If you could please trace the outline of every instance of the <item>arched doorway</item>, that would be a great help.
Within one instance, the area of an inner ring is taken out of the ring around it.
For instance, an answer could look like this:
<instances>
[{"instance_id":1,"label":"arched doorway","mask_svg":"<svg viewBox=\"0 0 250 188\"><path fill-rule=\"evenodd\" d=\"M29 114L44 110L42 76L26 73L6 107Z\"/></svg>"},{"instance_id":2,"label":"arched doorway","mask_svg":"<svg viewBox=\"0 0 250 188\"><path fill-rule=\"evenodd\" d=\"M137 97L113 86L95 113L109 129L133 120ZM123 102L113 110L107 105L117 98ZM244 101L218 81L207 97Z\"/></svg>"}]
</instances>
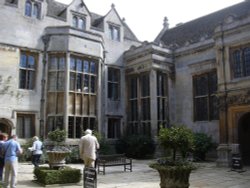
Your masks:
<instances>
[{"instance_id":1,"label":"arched doorway","mask_svg":"<svg viewBox=\"0 0 250 188\"><path fill-rule=\"evenodd\" d=\"M6 133L10 136L11 134L11 129L12 125L11 121L8 120L4 118L0 118L0 131Z\"/></svg>"},{"instance_id":2,"label":"arched doorway","mask_svg":"<svg viewBox=\"0 0 250 188\"><path fill-rule=\"evenodd\" d=\"M239 119L238 134L240 135L238 135L240 147L240 150L242 158L244 165L250 165L250 112L249 112L245 114Z\"/></svg>"}]
</instances>

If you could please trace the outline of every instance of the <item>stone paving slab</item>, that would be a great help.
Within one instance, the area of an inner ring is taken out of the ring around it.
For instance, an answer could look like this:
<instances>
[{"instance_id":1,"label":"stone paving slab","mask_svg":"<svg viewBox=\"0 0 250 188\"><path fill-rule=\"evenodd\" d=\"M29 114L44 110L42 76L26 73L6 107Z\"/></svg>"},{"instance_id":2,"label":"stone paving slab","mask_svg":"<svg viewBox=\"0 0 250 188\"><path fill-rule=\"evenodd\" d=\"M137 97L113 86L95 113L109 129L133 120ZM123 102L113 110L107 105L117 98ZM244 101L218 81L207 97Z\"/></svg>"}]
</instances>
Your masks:
<instances>
[{"instance_id":1,"label":"stone paving slab","mask_svg":"<svg viewBox=\"0 0 250 188\"><path fill-rule=\"evenodd\" d=\"M97 178L98 183L97 184L97 188L159 188L160 179L157 171L148 167L151 161L149 160L133 160L133 172L123 172L123 166L107 167L105 175L99 174ZM228 168L218 168L214 162L210 162L208 163L198 163L199 168L191 173L190 178L190 188L250 188L250 167L244 168L245 172L240 173L232 171ZM42 186L34 182L33 167L32 163L19 163L18 183L17 188L25 188L30 187L34 188ZM50 185L45 187L75 188L82 188L83 184L82 180L78 184L56 185ZM69 165L75 168L83 169L83 164L71 164Z\"/></svg>"}]
</instances>

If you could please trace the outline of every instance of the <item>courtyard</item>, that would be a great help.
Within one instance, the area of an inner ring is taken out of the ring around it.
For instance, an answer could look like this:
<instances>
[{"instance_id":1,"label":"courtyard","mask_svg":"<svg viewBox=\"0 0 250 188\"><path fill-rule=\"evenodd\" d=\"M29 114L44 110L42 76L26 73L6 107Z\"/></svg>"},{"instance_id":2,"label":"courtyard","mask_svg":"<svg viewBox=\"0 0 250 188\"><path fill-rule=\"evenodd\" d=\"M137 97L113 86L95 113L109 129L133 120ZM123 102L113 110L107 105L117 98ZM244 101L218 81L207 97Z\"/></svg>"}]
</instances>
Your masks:
<instances>
[{"instance_id":1,"label":"courtyard","mask_svg":"<svg viewBox=\"0 0 250 188\"><path fill-rule=\"evenodd\" d=\"M133 172L123 172L123 166L111 167L106 168L106 175L99 174L96 181L98 181L97 186L99 188L160 188L159 184L160 180L159 177L158 172L148 167L148 165L153 161L149 160L133 160ZM205 162L203 163L195 163L199 166L198 169L192 172L190 178L190 188L250 188L250 167L244 167L244 172L239 173L231 170L225 167L221 168L216 167L216 162ZM44 187L34 182L33 171L33 165L30 163L19 163L18 188L35 187ZM77 184L63 185L57 185L45 186L48 187L75 188L83 187L82 181ZM69 164L70 166L81 169L83 168L83 164Z\"/></svg>"}]
</instances>

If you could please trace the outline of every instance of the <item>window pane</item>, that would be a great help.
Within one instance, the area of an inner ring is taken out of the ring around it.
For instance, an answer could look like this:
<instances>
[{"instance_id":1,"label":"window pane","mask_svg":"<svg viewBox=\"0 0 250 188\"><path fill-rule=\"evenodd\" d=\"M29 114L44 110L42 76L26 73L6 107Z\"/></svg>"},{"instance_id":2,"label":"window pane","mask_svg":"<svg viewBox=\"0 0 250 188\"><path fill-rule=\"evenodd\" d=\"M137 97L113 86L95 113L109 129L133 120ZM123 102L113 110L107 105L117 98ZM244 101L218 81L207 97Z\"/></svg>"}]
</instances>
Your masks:
<instances>
[{"instance_id":1,"label":"window pane","mask_svg":"<svg viewBox=\"0 0 250 188\"><path fill-rule=\"evenodd\" d=\"M33 11L33 16L38 19L39 19L40 15L40 7L37 3L36 5L35 3Z\"/></svg>"},{"instance_id":2,"label":"window pane","mask_svg":"<svg viewBox=\"0 0 250 188\"><path fill-rule=\"evenodd\" d=\"M56 70L57 68L57 58L55 57L51 57L50 59L49 66L49 70Z\"/></svg>"},{"instance_id":3,"label":"window pane","mask_svg":"<svg viewBox=\"0 0 250 188\"><path fill-rule=\"evenodd\" d=\"M48 86L49 91L56 91L56 73L55 72L51 72L50 74L49 72Z\"/></svg>"},{"instance_id":4,"label":"window pane","mask_svg":"<svg viewBox=\"0 0 250 188\"><path fill-rule=\"evenodd\" d=\"M35 66L35 57L33 56L28 56L28 68L33 68L34 70Z\"/></svg>"},{"instance_id":5,"label":"window pane","mask_svg":"<svg viewBox=\"0 0 250 188\"><path fill-rule=\"evenodd\" d=\"M68 138L73 138L73 134L74 128L73 130L74 124L74 117L69 117L68 128Z\"/></svg>"},{"instance_id":6,"label":"window pane","mask_svg":"<svg viewBox=\"0 0 250 188\"><path fill-rule=\"evenodd\" d=\"M84 75L84 92L89 92L89 76L88 75Z\"/></svg>"},{"instance_id":7,"label":"window pane","mask_svg":"<svg viewBox=\"0 0 250 188\"><path fill-rule=\"evenodd\" d=\"M212 96L211 98L210 96L210 119L213 120L218 120L219 118L218 104L218 100L216 96Z\"/></svg>"},{"instance_id":8,"label":"window pane","mask_svg":"<svg viewBox=\"0 0 250 188\"><path fill-rule=\"evenodd\" d=\"M25 83L26 77L26 71L24 70L20 70L19 73L19 88L24 89L25 89L26 81Z\"/></svg>"},{"instance_id":9,"label":"window pane","mask_svg":"<svg viewBox=\"0 0 250 188\"><path fill-rule=\"evenodd\" d=\"M26 1L25 8L25 15L31 17L31 11L32 5L30 1Z\"/></svg>"},{"instance_id":10,"label":"window pane","mask_svg":"<svg viewBox=\"0 0 250 188\"><path fill-rule=\"evenodd\" d=\"M90 65L90 72L94 74L96 74L96 63L95 62L91 62Z\"/></svg>"},{"instance_id":11,"label":"window pane","mask_svg":"<svg viewBox=\"0 0 250 188\"><path fill-rule=\"evenodd\" d=\"M240 51L238 50L234 52L233 55L233 66L234 78L238 78L242 76L242 70L240 56Z\"/></svg>"},{"instance_id":12,"label":"window pane","mask_svg":"<svg viewBox=\"0 0 250 188\"><path fill-rule=\"evenodd\" d=\"M89 71L89 62L85 60L84 61L84 72L88 73Z\"/></svg>"},{"instance_id":13,"label":"window pane","mask_svg":"<svg viewBox=\"0 0 250 188\"><path fill-rule=\"evenodd\" d=\"M137 78L131 78L130 81L130 97L131 99L136 98L137 98Z\"/></svg>"},{"instance_id":14,"label":"window pane","mask_svg":"<svg viewBox=\"0 0 250 188\"><path fill-rule=\"evenodd\" d=\"M21 54L20 65L20 67L26 68L27 66L27 56L25 54Z\"/></svg>"},{"instance_id":15,"label":"window pane","mask_svg":"<svg viewBox=\"0 0 250 188\"><path fill-rule=\"evenodd\" d=\"M72 73L71 71L70 76L70 90L73 91L75 90L75 73Z\"/></svg>"},{"instance_id":16,"label":"window pane","mask_svg":"<svg viewBox=\"0 0 250 188\"><path fill-rule=\"evenodd\" d=\"M80 17L79 22L78 28L82 30L86 29L85 28L85 20L81 18Z\"/></svg>"},{"instance_id":17,"label":"window pane","mask_svg":"<svg viewBox=\"0 0 250 188\"><path fill-rule=\"evenodd\" d=\"M65 81L65 77L64 72L58 72L58 82L57 87L58 91L64 91Z\"/></svg>"},{"instance_id":18,"label":"window pane","mask_svg":"<svg viewBox=\"0 0 250 188\"><path fill-rule=\"evenodd\" d=\"M149 79L149 75L145 75L141 76L141 93L142 97L145 97L150 95L149 92L150 92L149 88L150 86Z\"/></svg>"},{"instance_id":19,"label":"window pane","mask_svg":"<svg viewBox=\"0 0 250 188\"><path fill-rule=\"evenodd\" d=\"M82 74L78 73L77 76L77 91L80 92L82 91Z\"/></svg>"},{"instance_id":20,"label":"window pane","mask_svg":"<svg viewBox=\"0 0 250 188\"><path fill-rule=\"evenodd\" d=\"M199 98L195 99L195 103L196 119L197 121L201 121L208 120L208 108L207 97L203 97L205 98Z\"/></svg>"},{"instance_id":21,"label":"window pane","mask_svg":"<svg viewBox=\"0 0 250 188\"><path fill-rule=\"evenodd\" d=\"M245 76L250 76L250 48L246 48L244 51L244 58L245 72Z\"/></svg>"},{"instance_id":22,"label":"window pane","mask_svg":"<svg viewBox=\"0 0 250 188\"><path fill-rule=\"evenodd\" d=\"M216 93L217 91L217 73L216 72L213 72L209 73L209 93L212 94Z\"/></svg>"},{"instance_id":23,"label":"window pane","mask_svg":"<svg viewBox=\"0 0 250 188\"><path fill-rule=\"evenodd\" d=\"M95 83L95 77L91 76L91 93L95 93L95 85L96 81Z\"/></svg>"},{"instance_id":24,"label":"window pane","mask_svg":"<svg viewBox=\"0 0 250 188\"><path fill-rule=\"evenodd\" d=\"M80 72L84 71L83 70L82 61L79 59L77 59L77 66L76 70Z\"/></svg>"},{"instance_id":25,"label":"window pane","mask_svg":"<svg viewBox=\"0 0 250 188\"><path fill-rule=\"evenodd\" d=\"M195 95L198 96L203 95L207 95L208 93L208 78L206 74L195 78Z\"/></svg>"},{"instance_id":26,"label":"window pane","mask_svg":"<svg viewBox=\"0 0 250 188\"><path fill-rule=\"evenodd\" d=\"M72 22L73 27L77 28L77 18L78 17L74 16Z\"/></svg>"},{"instance_id":27,"label":"window pane","mask_svg":"<svg viewBox=\"0 0 250 188\"><path fill-rule=\"evenodd\" d=\"M65 70L65 58L64 57L60 57L59 62L58 69L61 70Z\"/></svg>"},{"instance_id":28,"label":"window pane","mask_svg":"<svg viewBox=\"0 0 250 188\"><path fill-rule=\"evenodd\" d=\"M28 71L27 84L27 88L25 89L33 89L34 88L35 76L35 72L33 71Z\"/></svg>"},{"instance_id":29,"label":"window pane","mask_svg":"<svg viewBox=\"0 0 250 188\"><path fill-rule=\"evenodd\" d=\"M76 65L75 58L72 58L71 56L70 63L70 70L75 70L76 69Z\"/></svg>"}]
</instances>

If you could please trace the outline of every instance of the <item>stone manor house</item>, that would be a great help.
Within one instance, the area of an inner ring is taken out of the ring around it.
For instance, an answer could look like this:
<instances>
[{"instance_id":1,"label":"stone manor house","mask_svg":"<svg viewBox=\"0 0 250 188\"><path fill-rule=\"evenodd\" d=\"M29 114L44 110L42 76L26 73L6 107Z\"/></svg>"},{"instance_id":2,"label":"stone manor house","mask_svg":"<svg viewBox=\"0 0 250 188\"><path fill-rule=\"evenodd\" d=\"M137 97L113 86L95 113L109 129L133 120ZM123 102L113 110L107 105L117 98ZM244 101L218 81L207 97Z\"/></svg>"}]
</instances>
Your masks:
<instances>
[{"instance_id":1,"label":"stone manor house","mask_svg":"<svg viewBox=\"0 0 250 188\"><path fill-rule=\"evenodd\" d=\"M45 138L48 132L58 127L67 131L67 142L77 143L86 128L94 129L103 134L108 141L112 142L126 134L142 134L149 135L155 138L161 125L167 127L174 123L186 125L196 132L202 132L212 136L213 140L218 143L217 154L217 165L228 165L231 151L238 145L245 164L250 164L250 8L250 0L245 0L240 3L169 29L167 17L164 21L163 28L152 42L142 42L138 40L124 20L120 17L113 4L107 14L103 16L91 12L82 0L73 0L68 6L52 0L0 0L0 130L9 134L17 134L22 143L36 134Z\"/></svg>"}]
</instances>

